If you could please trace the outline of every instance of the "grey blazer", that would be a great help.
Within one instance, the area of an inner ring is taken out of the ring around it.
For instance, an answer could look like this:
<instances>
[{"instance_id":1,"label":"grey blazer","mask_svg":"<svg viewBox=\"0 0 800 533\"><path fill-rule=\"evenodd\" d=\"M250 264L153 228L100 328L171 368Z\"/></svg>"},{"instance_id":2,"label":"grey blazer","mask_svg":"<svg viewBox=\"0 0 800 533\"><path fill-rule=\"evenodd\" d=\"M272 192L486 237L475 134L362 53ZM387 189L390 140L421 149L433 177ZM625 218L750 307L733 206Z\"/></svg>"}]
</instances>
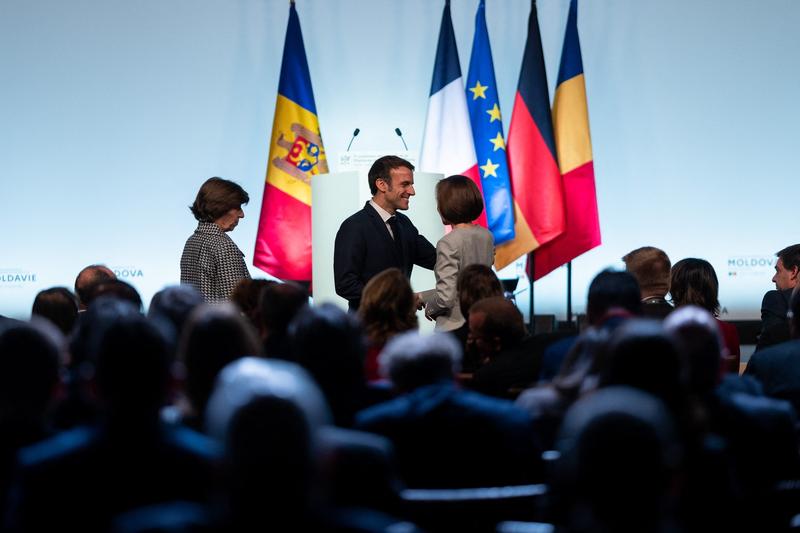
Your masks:
<instances>
[{"instance_id":1,"label":"grey blazer","mask_svg":"<svg viewBox=\"0 0 800 533\"><path fill-rule=\"evenodd\" d=\"M456 329L464 324L464 318L461 314L456 286L458 276L465 267L472 264L492 265L494 261L494 243L492 235L487 229L476 225L467 227L455 228L439 240L436 247L436 263L434 269L436 280L436 288L425 295L426 315L436 319L436 330L447 331Z\"/></svg>"}]
</instances>

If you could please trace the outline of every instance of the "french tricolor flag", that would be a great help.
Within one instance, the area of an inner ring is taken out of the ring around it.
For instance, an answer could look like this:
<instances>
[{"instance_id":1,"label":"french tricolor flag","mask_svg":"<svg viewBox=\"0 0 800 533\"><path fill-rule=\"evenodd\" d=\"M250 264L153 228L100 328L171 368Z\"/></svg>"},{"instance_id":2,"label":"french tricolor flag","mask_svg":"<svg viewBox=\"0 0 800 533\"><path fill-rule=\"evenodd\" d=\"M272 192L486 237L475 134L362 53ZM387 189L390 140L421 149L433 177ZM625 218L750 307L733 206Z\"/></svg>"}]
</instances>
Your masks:
<instances>
[{"instance_id":1,"label":"french tricolor flag","mask_svg":"<svg viewBox=\"0 0 800 533\"><path fill-rule=\"evenodd\" d=\"M441 173L447 176L458 174L467 176L475 182L482 193L482 188L476 154L473 143L465 92L450 11L450 1L447 0L444 7L436 55L421 154L418 167L420 171ZM476 223L486 227L485 209Z\"/></svg>"}]
</instances>

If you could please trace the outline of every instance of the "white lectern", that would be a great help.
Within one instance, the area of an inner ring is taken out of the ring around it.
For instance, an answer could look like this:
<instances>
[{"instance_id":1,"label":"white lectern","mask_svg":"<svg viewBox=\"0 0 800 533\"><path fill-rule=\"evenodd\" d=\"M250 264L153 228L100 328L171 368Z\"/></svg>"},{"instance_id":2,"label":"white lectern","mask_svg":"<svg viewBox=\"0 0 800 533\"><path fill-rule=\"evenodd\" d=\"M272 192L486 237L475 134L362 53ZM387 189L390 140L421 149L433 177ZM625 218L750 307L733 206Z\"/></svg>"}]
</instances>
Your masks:
<instances>
[{"instance_id":1,"label":"white lectern","mask_svg":"<svg viewBox=\"0 0 800 533\"><path fill-rule=\"evenodd\" d=\"M333 257L335 236L342 221L362 208L371 195L369 191L367 173L374 160L390 152L348 152L340 156L338 172L318 175L312 181L312 254L313 294L315 303L331 302L346 308L347 302L335 293L333 273ZM417 228L434 246L446 231L436 210L435 185L444 176L440 174L414 172L415 196L410 199L410 208L406 213ZM411 281L413 289L417 292L434 288L435 279L432 271L418 267L414 267ZM423 313L419 313L420 328L432 331L434 323L426 320ZM400 157L413 161L408 154L398 153Z\"/></svg>"}]
</instances>

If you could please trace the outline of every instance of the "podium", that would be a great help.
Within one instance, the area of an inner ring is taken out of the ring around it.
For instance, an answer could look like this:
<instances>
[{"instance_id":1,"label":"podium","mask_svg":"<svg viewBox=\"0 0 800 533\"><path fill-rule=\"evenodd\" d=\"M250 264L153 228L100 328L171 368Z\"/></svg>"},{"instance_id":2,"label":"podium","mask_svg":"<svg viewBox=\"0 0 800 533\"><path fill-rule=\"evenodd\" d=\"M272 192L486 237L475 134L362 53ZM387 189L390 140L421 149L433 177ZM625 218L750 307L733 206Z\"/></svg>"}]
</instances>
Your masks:
<instances>
[{"instance_id":1,"label":"podium","mask_svg":"<svg viewBox=\"0 0 800 533\"><path fill-rule=\"evenodd\" d=\"M333 262L335 237L342 222L348 217L361 209L371 197L368 184L368 171L373 162L388 152L346 152L340 156L338 171L334 173L316 175L312 181L312 258L313 292L315 304L330 302L347 309L347 301L336 295L333 272ZM436 183L443 178L442 174L414 172L415 196L411 197L409 210L404 212L422 234L434 245L446 233L436 208L435 191ZM432 271L415 266L412 273L411 284L415 293L435 287L435 278ZM424 330L433 330L433 323L426 320L423 313L418 313L420 327ZM405 152L397 155L414 163L413 159Z\"/></svg>"}]
</instances>

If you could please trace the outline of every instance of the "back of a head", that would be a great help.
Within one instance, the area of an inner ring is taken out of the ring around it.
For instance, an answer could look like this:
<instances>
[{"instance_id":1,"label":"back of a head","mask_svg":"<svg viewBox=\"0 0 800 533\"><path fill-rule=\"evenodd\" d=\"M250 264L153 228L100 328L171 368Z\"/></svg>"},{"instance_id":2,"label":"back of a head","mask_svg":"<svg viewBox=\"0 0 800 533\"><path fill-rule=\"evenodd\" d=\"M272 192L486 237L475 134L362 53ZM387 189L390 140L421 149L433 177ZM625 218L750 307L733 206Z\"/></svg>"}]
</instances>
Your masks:
<instances>
[{"instance_id":1,"label":"back of a head","mask_svg":"<svg viewBox=\"0 0 800 533\"><path fill-rule=\"evenodd\" d=\"M239 524L254 515L265 522L291 520L298 524L308 502L319 428L331 421L322 394L307 373L297 365L287 361L259 359L248 357L231 363L221 371L207 411L207 426L209 434L225 444L230 482L229 493L233 524Z\"/></svg>"},{"instance_id":2,"label":"back of a head","mask_svg":"<svg viewBox=\"0 0 800 533\"><path fill-rule=\"evenodd\" d=\"M671 416L660 401L646 393L626 387L613 387L599 390L577 401L565 416L557 443L560 456L555 466L553 495L566 530L601 531L656 531L662 519L672 474L679 464L681 452Z\"/></svg>"},{"instance_id":3,"label":"back of a head","mask_svg":"<svg viewBox=\"0 0 800 533\"><path fill-rule=\"evenodd\" d=\"M32 308L32 315L43 317L55 325L65 335L69 335L77 321L79 306L78 298L68 289L64 287L53 287L39 292L35 297Z\"/></svg>"},{"instance_id":4,"label":"back of a head","mask_svg":"<svg viewBox=\"0 0 800 533\"><path fill-rule=\"evenodd\" d=\"M687 379L687 385L690 391L703 395L712 392L721 379L723 342L719 328L714 318L707 310L692 305L688 305L680 308L664 320L664 329L673 338L683 355L682 359L686 362L688 374Z\"/></svg>"},{"instance_id":5,"label":"back of a head","mask_svg":"<svg viewBox=\"0 0 800 533\"><path fill-rule=\"evenodd\" d=\"M261 322L259 304L262 292L266 287L278 283L272 280L260 279L244 278L237 283L231 294L230 299L251 322L257 328L261 328Z\"/></svg>"},{"instance_id":6,"label":"back of a head","mask_svg":"<svg viewBox=\"0 0 800 533\"><path fill-rule=\"evenodd\" d=\"M184 284L167 287L159 291L152 297L147 316L152 319L166 319L174 328L175 334L179 336L193 310L205 302L202 295L193 285Z\"/></svg>"},{"instance_id":7,"label":"back of a head","mask_svg":"<svg viewBox=\"0 0 800 533\"><path fill-rule=\"evenodd\" d=\"M480 264L467 265L460 273L457 282L457 290L460 308L462 315L466 318L472 305L478 301L487 298L499 296L503 296L503 288L501 283L492 269L488 266Z\"/></svg>"},{"instance_id":8,"label":"back of a head","mask_svg":"<svg viewBox=\"0 0 800 533\"><path fill-rule=\"evenodd\" d=\"M77 370L85 364L92 365L96 363L100 342L106 329L118 319L127 316L139 314L139 309L127 301L118 299L112 296L103 296L94 301L91 307L83 313L71 338L69 347L70 357L70 367Z\"/></svg>"},{"instance_id":9,"label":"back of a head","mask_svg":"<svg viewBox=\"0 0 800 533\"><path fill-rule=\"evenodd\" d=\"M203 412L213 388L214 382L220 370L234 360L247 356L258 355L261 350L257 337L250 324L233 305L208 305L204 304L195 309L188 321L182 335L177 357L186 365L186 393L192 405L199 415Z\"/></svg>"},{"instance_id":10,"label":"back of a head","mask_svg":"<svg viewBox=\"0 0 800 533\"><path fill-rule=\"evenodd\" d=\"M687 258L679 261L673 265L671 273L671 295L676 307L692 304L707 310L716 316L720 309L718 294L719 285L717 276L713 267L708 261L696 258Z\"/></svg>"},{"instance_id":11,"label":"back of a head","mask_svg":"<svg viewBox=\"0 0 800 533\"><path fill-rule=\"evenodd\" d=\"M606 270L599 273L592 281L589 288L587 302L587 318L590 324L597 325L611 308L621 308L635 315L639 315L641 308L641 293L638 283L633 275L627 272L621 272L610 270Z\"/></svg>"},{"instance_id":12,"label":"back of a head","mask_svg":"<svg viewBox=\"0 0 800 533\"><path fill-rule=\"evenodd\" d=\"M462 349L453 336L446 333L435 333L431 335L422 335L414 331L409 331L395 336L389 341L379 357L380 373L390 379L396 389L406 392L427 385L443 382L452 381L460 368Z\"/></svg>"},{"instance_id":13,"label":"back of a head","mask_svg":"<svg viewBox=\"0 0 800 533\"><path fill-rule=\"evenodd\" d=\"M102 282L116 279L114 272L105 265L98 264L94 264L86 267L80 271L76 278L74 288L80 304L82 308L88 306L90 299L90 289L96 284Z\"/></svg>"},{"instance_id":14,"label":"back of a head","mask_svg":"<svg viewBox=\"0 0 800 533\"><path fill-rule=\"evenodd\" d=\"M332 409L337 425L349 425L356 411L359 407L365 385L364 364L366 349L361 328L355 317L332 304L326 303L316 307L307 306L299 312L289 327L289 342L294 360L301 365L312 375L323 391Z\"/></svg>"},{"instance_id":15,"label":"back of a head","mask_svg":"<svg viewBox=\"0 0 800 533\"><path fill-rule=\"evenodd\" d=\"M135 306L141 312L143 302L137 290L130 284L124 281L116 279L99 282L93 285L89 290L88 301L86 301L87 306L91 306L94 301L103 296L108 296L129 302Z\"/></svg>"},{"instance_id":16,"label":"back of a head","mask_svg":"<svg viewBox=\"0 0 800 533\"><path fill-rule=\"evenodd\" d=\"M615 385L631 386L654 395L663 401L671 408L675 408L683 396L683 365L675 343L668 336L659 322L645 319L633 319L620 326L612 336L605 361L601 364L599 386L604 387Z\"/></svg>"},{"instance_id":17,"label":"back of a head","mask_svg":"<svg viewBox=\"0 0 800 533\"><path fill-rule=\"evenodd\" d=\"M369 280L363 290L358 313L370 342L380 345L384 343L395 334L417 328L418 324L416 310L414 293L406 276L398 268L391 268L381 272Z\"/></svg>"},{"instance_id":18,"label":"back of a head","mask_svg":"<svg viewBox=\"0 0 800 533\"><path fill-rule=\"evenodd\" d=\"M120 416L121 420L157 418L158 410L165 399L169 377L169 355L166 341L160 331L144 317L136 314L119 317L105 329L100 340L96 364L98 389L105 407L112 417Z\"/></svg>"},{"instance_id":19,"label":"back of a head","mask_svg":"<svg viewBox=\"0 0 800 533\"><path fill-rule=\"evenodd\" d=\"M527 333L522 314L514 303L501 296L495 296L478 301L469 308L469 315L484 314L482 333L485 338L499 339L501 349L508 349L515 346L521 342Z\"/></svg>"},{"instance_id":20,"label":"back of a head","mask_svg":"<svg viewBox=\"0 0 800 533\"><path fill-rule=\"evenodd\" d=\"M287 333L289 324L300 310L308 303L308 293L304 288L297 284L291 282L268 284L261 292L259 306L261 316L262 336L268 338L285 338ZM277 354L281 356L288 357L288 354Z\"/></svg>"},{"instance_id":21,"label":"back of a head","mask_svg":"<svg viewBox=\"0 0 800 533\"><path fill-rule=\"evenodd\" d=\"M622 258L626 266L626 270L634 276L639 284L642 297L655 296L663 297L669 292L671 263L666 253L658 248L647 246L632 250Z\"/></svg>"},{"instance_id":22,"label":"back of a head","mask_svg":"<svg viewBox=\"0 0 800 533\"><path fill-rule=\"evenodd\" d=\"M64 339L60 332L51 324L42 320L33 319L30 323L18 322L0 330L0 421L4 422L13 419L28 419L32 417L42 417L55 391L64 348Z\"/></svg>"}]
</instances>

